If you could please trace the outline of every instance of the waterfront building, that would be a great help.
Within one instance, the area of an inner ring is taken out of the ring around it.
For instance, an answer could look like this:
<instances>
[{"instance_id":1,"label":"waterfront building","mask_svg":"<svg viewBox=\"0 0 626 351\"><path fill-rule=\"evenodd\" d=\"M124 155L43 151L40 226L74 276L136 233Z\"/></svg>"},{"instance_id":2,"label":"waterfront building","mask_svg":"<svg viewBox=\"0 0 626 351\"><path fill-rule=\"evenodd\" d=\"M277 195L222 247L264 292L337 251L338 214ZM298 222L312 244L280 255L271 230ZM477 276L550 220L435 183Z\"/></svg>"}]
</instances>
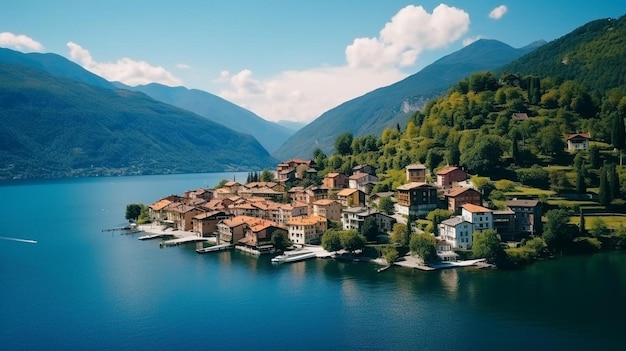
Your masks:
<instances>
[{"instance_id":1,"label":"waterfront building","mask_svg":"<svg viewBox=\"0 0 626 351\"><path fill-rule=\"evenodd\" d=\"M366 218L370 217L374 218L378 227L380 232L388 232L392 231L393 226L396 222L396 219L388 215L379 212L369 207L350 207L342 210L342 226L344 230L354 229L358 231Z\"/></svg>"},{"instance_id":2,"label":"waterfront building","mask_svg":"<svg viewBox=\"0 0 626 351\"><path fill-rule=\"evenodd\" d=\"M462 206L462 219L472 224L474 231L478 230L480 231L488 229L493 229L493 210L480 206L472 204L467 203Z\"/></svg>"},{"instance_id":3,"label":"waterfront building","mask_svg":"<svg viewBox=\"0 0 626 351\"><path fill-rule=\"evenodd\" d=\"M193 232L197 233L199 237L206 236L214 234L217 234L217 225L220 221L234 217L233 215L222 211L212 211L210 212L206 212L196 215L192 219Z\"/></svg>"},{"instance_id":4,"label":"waterfront building","mask_svg":"<svg viewBox=\"0 0 626 351\"><path fill-rule=\"evenodd\" d=\"M294 218L287 222L288 231L289 235L289 239L292 243L301 245L308 244L321 244L321 237L328 228L327 224L328 222L326 218L318 216L308 216L310 217Z\"/></svg>"},{"instance_id":5,"label":"waterfront building","mask_svg":"<svg viewBox=\"0 0 626 351\"><path fill-rule=\"evenodd\" d=\"M472 245L474 228L473 224L466 220L461 216L455 216L441 222L438 227L439 231L439 237L447 243L453 248L466 249L471 249Z\"/></svg>"},{"instance_id":6,"label":"waterfront building","mask_svg":"<svg viewBox=\"0 0 626 351\"><path fill-rule=\"evenodd\" d=\"M541 235L542 231L542 224L541 217L543 213L541 203L537 200L512 199L506 202L506 206L511 210L515 212L515 230L524 236L533 235Z\"/></svg>"}]
</instances>

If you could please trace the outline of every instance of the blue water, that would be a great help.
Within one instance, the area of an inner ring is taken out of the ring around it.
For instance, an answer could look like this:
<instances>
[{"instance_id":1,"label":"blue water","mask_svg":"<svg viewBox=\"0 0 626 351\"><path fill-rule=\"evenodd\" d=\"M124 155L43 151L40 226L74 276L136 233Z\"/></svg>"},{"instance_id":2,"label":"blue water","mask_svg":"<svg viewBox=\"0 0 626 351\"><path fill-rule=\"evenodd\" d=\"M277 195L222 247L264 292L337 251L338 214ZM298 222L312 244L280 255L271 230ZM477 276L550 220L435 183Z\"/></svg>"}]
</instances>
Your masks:
<instances>
[{"instance_id":1,"label":"blue water","mask_svg":"<svg viewBox=\"0 0 626 351\"><path fill-rule=\"evenodd\" d=\"M234 251L197 255L194 245L160 249L157 241L142 242L135 236L101 230L124 225L125 205L132 202L151 203L163 196L214 185L222 179L245 179L246 173L151 176L76 179L49 181L20 181L0 183L0 236L38 240L37 244L0 240L0 350L67 350L100 349L157 350L186 349L400 350L555 349L576 350L622 348L626 323L626 253L609 253L556 259L537 263L520 271L482 271L466 269L431 272L417 272L397 268L376 274L376 266L360 263L340 263L330 260L314 260L273 267L267 257L259 258Z\"/></svg>"}]
</instances>

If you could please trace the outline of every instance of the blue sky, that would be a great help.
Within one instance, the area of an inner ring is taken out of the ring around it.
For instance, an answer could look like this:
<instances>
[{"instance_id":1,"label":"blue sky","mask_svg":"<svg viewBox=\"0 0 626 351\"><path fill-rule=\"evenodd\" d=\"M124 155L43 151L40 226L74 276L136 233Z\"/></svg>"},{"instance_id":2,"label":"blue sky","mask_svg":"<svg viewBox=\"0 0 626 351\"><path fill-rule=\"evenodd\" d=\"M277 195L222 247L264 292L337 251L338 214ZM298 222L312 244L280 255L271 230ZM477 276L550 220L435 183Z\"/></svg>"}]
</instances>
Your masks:
<instances>
[{"instance_id":1,"label":"blue sky","mask_svg":"<svg viewBox=\"0 0 626 351\"><path fill-rule=\"evenodd\" d=\"M210 92L251 110L267 120L310 121L332 107L382 86L386 86L417 72L430 63L480 38L496 39L515 47L521 47L539 39L551 41L594 19L626 15L626 2L621 0L571 1L488 1L399 1L395 0L331 1L263 1L243 0L221 1L203 0L65 1L5 0L0 7L0 46L26 52L51 52L59 54L110 80L117 80L132 85L156 82L172 86L182 85Z\"/></svg>"}]
</instances>

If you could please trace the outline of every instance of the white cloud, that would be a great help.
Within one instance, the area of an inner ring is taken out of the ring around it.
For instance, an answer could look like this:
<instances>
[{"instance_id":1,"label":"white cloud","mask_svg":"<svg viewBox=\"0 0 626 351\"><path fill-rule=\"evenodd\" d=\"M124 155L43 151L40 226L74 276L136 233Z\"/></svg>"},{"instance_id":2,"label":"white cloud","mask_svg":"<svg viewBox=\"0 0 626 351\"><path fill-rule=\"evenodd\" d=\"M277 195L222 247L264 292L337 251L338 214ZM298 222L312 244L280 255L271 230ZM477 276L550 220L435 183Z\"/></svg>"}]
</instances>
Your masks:
<instances>
[{"instance_id":1,"label":"white cloud","mask_svg":"<svg viewBox=\"0 0 626 351\"><path fill-rule=\"evenodd\" d=\"M86 69L111 81L118 81L131 86L146 84L154 82L170 86L177 86L182 85L182 81L164 68L160 66L153 66L145 61L138 61L128 58L123 58L113 63L100 63L95 61L88 50L73 42L68 42L67 46L70 52L70 59L80 64Z\"/></svg>"},{"instance_id":2,"label":"white cloud","mask_svg":"<svg viewBox=\"0 0 626 351\"><path fill-rule=\"evenodd\" d=\"M489 19L490 18L497 20L501 19L506 13L507 13L508 9L505 5L500 5L492 10L489 15Z\"/></svg>"},{"instance_id":3,"label":"white cloud","mask_svg":"<svg viewBox=\"0 0 626 351\"><path fill-rule=\"evenodd\" d=\"M182 69L189 69L191 68L190 65L182 63L180 63L176 65L177 68Z\"/></svg>"},{"instance_id":4,"label":"white cloud","mask_svg":"<svg viewBox=\"0 0 626 351\"><path fill-rule=\"evenodd\" d=\"M223 70L214 82L222 85L220 96L252 111L264 118L275 121L284 120L307 122L317 117L322 113L344 102L355 98L375 89L397 82L408 75L400 69L414 65L422 52L442 48L459 39L469 30L469 15L463 10L441 4L430 14L420 6L408 6L400 10L384 27L376 38L357 38L345 48L346 65L334 67L319 67L296 71L288 71L267 79L257 79L251 70L245 69L235 74Z\"/></svg>"},{"instance_id":5,"label":"white cloud","mask_svg":"<svg viewBox=\"0 0 626 351\"><path fill-rule=\"evenodd\" d=\"M219 93L221 97L248 109L265 118L272 121L285 120L307 122L343 102L385 85L391 84L405 77L403 73L396 69L384 70L375 70L343 66L317 68L299 71L286 71L275 77L262 81L254 78L253 73L247 69L232 75L225 71L220 74L219 81L228 83L228 87Z\"/></svg>"},{"instance_id":6,"label":"white cloud","mask_svg":"<svg viewBox=\"0 0 626 351\"><path fill-rule=\"evenodd\" d=\"M0 32L0 47L4 47L26 52L39 52L43 51L43 45L35 40L25 35L18 35L8 32Z\"/></svg>"},{"instance_id":7,"label":"white cloud","mask_svg":"<svg viewBox=\"0 0 626 351\"><path fill-rule=\"evenodd\" d=\"M459 39L468 30L470 21L468 13L460 9L441 4L433 10L432 14L428 13L422 6L409 5L399 11L381 30L378 38L357 38L346 49L346 57L349 67L371 67L376 68L394 66L404 67L413 65L421 53L426 50L432 50L441 48Z\"/></svg>"},{"instance_id":8,"label":"white cloud","mask_svg":"<svg viewBox=\"0 0 626 351\"><path fill-rule=\"evenodd\" d=\"M463 46L467 46L480 39L482 39L482 36L478 35L477 36L471 37L467 37L462 40L462 42Z\"/></svg>"}]
</instances>

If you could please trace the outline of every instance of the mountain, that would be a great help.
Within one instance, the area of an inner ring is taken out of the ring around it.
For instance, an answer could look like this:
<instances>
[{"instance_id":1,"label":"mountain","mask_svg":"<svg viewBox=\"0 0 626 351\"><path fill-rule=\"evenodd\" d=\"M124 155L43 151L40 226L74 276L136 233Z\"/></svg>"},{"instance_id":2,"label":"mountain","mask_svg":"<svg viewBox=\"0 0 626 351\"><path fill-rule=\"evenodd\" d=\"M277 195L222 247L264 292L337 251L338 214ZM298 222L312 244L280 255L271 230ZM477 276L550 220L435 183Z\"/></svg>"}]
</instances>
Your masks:
<instances>
[{"instance_id":1,"label":"mountain","mask_svg":"<svg viewBox=\"0 0 626 351\"><path fill-rule=\"evenodd\" d=\"M0 48L0 62L12 64L17 64L37 68L45 71L55 76L66 78L79 82L103 88L114 89L114 84L99 76L88 71L76 64L59 55L51 53L29 53L27 54L4 48Z\"/></svg>"},{"instance_id":2,"label":"mountain","mask_svg":"<svg viewBox=\"0 0 626 351\"><path fill-rule=\"evenodd\" d=\"M270 153L274 151L292 135L294 131L272 122L263 119L250 111L240 107L219 97L204 91L195 89L188 89L184 87L170 87L159 84L154 83L146 85L133 87L124 86L125 89L142 92L154 99L188 110L234 130L254 136Z\"/></svg>"},{"instance_id":3,"label":"mountain","mask_svg":"<svg viewBox=\"0 0 626 351\"><path fill-rule=\"evenodd\" d=\"M520 58L503 67L500 71L545 77L552 77L564 80L575 80L583 84L592 91L600 92L615 87L626 88L626 75L623 70L626 59L626 15L616 19L603 19L592 21L534 51L529 55Z\"/></svg>"},{"instance_id":4,"label":"mountain","mask_svg":"<svg viewBox=\"0 0 626 351\"><path fill-rule=\"evenodd\" d=\"M276 123L282 126L295 132L303 128L308 123L303 122L299 122L286 120L280 120L276 122Z\"/></svg>"},{"instance_id":5,"label":"mountain","mask_svg":"<svg viewBox=\"0 0 626 351\"><path fill-rule=\"evenodd\" d=\"M311 157L311 153L314 148L320 148L326 153L331 153L337 136L345 132L350 132L356 137L370 134L379 135L387 127L395 127L396 123L405 125L410 113L423 107L427 100L442 93L451 85L475 72L495 69L535 49L540 41L523 48L516 49L499 41L481 39L456 52L439 59L419 72L389 86L378 89L342 104L326 112L297 132L272 155L280 160L296 157Z\"/></svg>"},{"instance_id":6,"label":"mountain","mask_svg":"<svg viewBox=\"0 0 626 351\"><path fill-rule=\"evenodd\" d=\"M185 110L155 100L139 92L103 88L52 75L44 71L21 65L0 63L0 178L38 178L132 174L186 173L257 169L274 166L276 162L253 136L239 133Z\"/></svg>"}]
</instances>

